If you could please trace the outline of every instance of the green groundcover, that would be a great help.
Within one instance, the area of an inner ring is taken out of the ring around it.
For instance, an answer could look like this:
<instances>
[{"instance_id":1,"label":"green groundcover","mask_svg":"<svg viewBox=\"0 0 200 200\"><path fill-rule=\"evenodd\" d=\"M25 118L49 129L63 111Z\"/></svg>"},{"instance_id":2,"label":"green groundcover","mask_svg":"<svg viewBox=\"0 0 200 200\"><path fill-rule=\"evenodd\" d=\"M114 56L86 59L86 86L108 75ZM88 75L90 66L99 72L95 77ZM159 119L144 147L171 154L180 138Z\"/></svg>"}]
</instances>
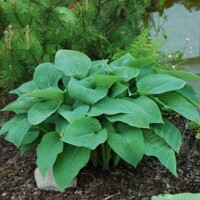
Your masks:
<instances>
[{"instance_id":1,"label":"green groundcover","mask_svg":"<svg viewBox=\"0 0 200 200\"><path fill-rule=\"evenodd\" d=\"M182 194L177 194L173 195L169 194L164 195L154 196L150 199L152 200L200 200L200 193L194 193L196 194L190 193L180 193Z\"/></svg>"}]
</instances>

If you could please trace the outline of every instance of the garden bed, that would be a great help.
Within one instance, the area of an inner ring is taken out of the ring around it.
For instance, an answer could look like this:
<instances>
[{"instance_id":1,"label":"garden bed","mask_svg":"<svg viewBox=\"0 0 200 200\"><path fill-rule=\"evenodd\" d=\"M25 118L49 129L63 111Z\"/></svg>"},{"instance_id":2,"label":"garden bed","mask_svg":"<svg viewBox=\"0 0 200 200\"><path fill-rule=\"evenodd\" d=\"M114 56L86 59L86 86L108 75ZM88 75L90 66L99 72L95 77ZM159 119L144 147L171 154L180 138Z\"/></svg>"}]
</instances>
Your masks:
<instances>
[{"instance_id":1,"label":"garden bed","mask_svg":"<svg viewBox=\"0 0 200 200\"><path fill-rule=\"evenodd\" d=\"M119 167L111 169L109 172L103 172L98 169L94 169L90 164L79 173L78 178L77 187L68 189L63 193L41 191L37 189L34 177L34 171L36 167L36 158L34 150L28 152L22 157L20 157L18 149L11 144L5 141L3 137L0 137L0 150L1 154L0 161L0 199L5 200L13 199L20 200L36 199L55 200L65 199L70 200L86 199L95 200L122 199L126 200L131 199L138 200L140 199L147 200L154 195L168 193L195 192L200 192L200 141L196 139L194 133L188 128L185 120L179 117L177 117L172 120L180 128L183 133L183 144L179 156L177 156L178 178L175 177L162 166L157 159L150 157L144 157L142 161L136 169L122 162Z\"/></svg>"}]
</instances>

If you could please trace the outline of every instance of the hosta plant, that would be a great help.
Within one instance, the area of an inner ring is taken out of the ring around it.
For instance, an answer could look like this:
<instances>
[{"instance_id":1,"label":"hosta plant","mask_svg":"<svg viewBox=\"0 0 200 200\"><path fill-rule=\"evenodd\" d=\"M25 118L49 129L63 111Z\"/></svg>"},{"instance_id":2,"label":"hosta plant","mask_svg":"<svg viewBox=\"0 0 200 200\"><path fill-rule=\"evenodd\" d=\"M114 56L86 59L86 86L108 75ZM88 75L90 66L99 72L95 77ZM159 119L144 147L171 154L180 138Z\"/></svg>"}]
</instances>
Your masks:
<instances>
[{"instance_id":1,"label":"hosta plant","mask_svg":"<svg viewBox=\"0 0 200 200\"><path fill-rule=\"evenodd\" d=\"M165 114L172 111L181 115L190 120L200 124L200 119L196 108L200 106L200 102L192 88L184 79L200 79L195 75L184 71L168 70L155 67L156 56L134 59L131 55L127 54L108 64L108 60L91 61L86 55L80 52L69 50L59 50L56 55L54 64L44 63L37 66L32 81L27 82L10 92L19 96L16 100L5 107L2 111L13 111L17 114L1 128L0 134L6 134L5 139L19 147L22 154L32 147L37 146L37 165L42 175L52 168L55 180L60 190L64 190L81 169L90 161L96 166L100 165L105 171L111 165L117 165L121 159L135 167L142 159L144 155L157 157L163 165L176 175L176 161L175 154L179 152L181 144L181 133L167 118Z\"/></svg>"}]
</instances>

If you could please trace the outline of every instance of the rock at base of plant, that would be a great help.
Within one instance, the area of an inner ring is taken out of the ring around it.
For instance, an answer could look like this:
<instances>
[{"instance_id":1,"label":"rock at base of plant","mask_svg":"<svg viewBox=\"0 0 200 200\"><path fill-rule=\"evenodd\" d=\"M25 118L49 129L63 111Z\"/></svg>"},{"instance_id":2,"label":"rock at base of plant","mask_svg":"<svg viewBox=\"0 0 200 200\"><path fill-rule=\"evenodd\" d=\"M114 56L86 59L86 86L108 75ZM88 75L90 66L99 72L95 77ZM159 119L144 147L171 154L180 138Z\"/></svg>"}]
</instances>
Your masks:
<instances>
[{"instance_id":1,"label":"rock at base of plant","mask_svg":"<svg viewBox=\"0 0 200 200\"><path fill-rule=\"evenodd\" d=\"M48 171L44 177L41 174L38 168L36 168L35 173L35 178L37 186L40 190L51 191L60 191L54 180L53 173L52 169ZM71 183L70 183L68 187L76 187L77 183L77 179L75 178L74 178Z\"/></svg>"}]
</instances>

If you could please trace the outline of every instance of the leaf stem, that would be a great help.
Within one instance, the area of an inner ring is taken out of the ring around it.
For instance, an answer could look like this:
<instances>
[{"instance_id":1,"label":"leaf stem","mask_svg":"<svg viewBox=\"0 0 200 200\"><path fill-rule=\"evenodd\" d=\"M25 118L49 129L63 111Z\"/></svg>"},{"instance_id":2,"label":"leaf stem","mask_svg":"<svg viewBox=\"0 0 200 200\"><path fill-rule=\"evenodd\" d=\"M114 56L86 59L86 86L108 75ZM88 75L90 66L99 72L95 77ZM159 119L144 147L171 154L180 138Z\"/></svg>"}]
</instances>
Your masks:
<instances>
[{"instance_id":1,"label":"leaf stem","mask_svg":"<svg viewBox=\"0 0 200 200\"><path fill-rule=\"evenodd\" d=\"M109 165L110 157L111 149L109 145L108 144L107 142L106 144L102 144L101 147L101 151L102 159L103 163L102 170L108 170L109 169Z\"/></svg>"},{"instance_id":2,"label":"leaf stem","mask_svg":"<svg viewBox=\"0 0 200 200\"><path fill-rule=\"evenodd\" d=\"M91 155L90 159L94 166L97 167L99 163L99 158L98 149L97 149L93 151L91 151Z\"/></svg>"},{"instance_id":3,"label":"leaf stem","mask_svg":"<svg viewBox=\"0 0 200 200\"><path fill-rule=\"evenodd\" d=\"M113 165L114 167L118 165L121 159L121 157L117 154L116 153L113 157Z\"/></svg>"}]
</instances>

